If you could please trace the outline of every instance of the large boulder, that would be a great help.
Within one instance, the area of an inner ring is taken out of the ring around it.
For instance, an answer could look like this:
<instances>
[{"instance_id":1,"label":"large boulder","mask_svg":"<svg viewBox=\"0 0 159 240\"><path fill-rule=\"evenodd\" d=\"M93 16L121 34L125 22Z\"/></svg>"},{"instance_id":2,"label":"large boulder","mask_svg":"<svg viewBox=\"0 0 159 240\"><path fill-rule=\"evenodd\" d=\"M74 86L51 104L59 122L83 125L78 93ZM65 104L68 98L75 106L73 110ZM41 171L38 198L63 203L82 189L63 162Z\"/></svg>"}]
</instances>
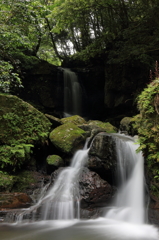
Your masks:
<instances>
[{"instance_id":1,"label":"large boulder","mask_svg":"<svg viewBox=\"0 0 159 240\"><path fill-rule=\"evenodd\" d=\"M17 143L15 142L20 142L33 144L37 142L42 142L46 140L47 139L51 124L49 120L45 117L45 115L26 102L15 96L11 95L0 94L0 143L4 145L4 144L9 145Z\"/></svg>"},{"instance_id":2,"label":"large boulder","mask_svg":"<svg viewBox=\"0 0 159 240\"><path fill-rule=\"evenodd\" d=\"M86 137L86 132L73 123L66 123L54 129L50 134L50 139L54 146L55 146L59 149L64 153L71 154L75 152L78 149L82 148L84 144Z\"/></svg>"},{"instance_id":3,"label":"large boulder","mask_svg":"<svg viewBox=\"0 0 159 240\"><path fill-rule=\"evenodd\" d=\"M44 114L40 112L31 105L17 97L12 95L0 94L0 170L11 172L14 172L20 169L22 165L28 161L30 157L34 145L42 145L47 142L48 136L50 129L51 124L49 120L45 116Z\"/></svg>"},{"instance_id":4,"label":"large boulder","mask_svg":"<svg viewBox=\"0 0 159 240\"><path fill-rule=\"evenodd\" d=\"M112 136L106 133L102 132L98 134L97 134L92 143L90 147L89 153L88 166L90 168L96 171L105 169L104 170L106 171L112 169L110 170L114 170L116 167L117 162L116 161L116 157L115 142Z\"/></svg>"},{"instance_id":5,"label":"large boulder","mask_svg":"<svg viewBox=\"0 0 159 240\"><path fill-rule=\"evenodd\" d=\"M82 172L79 182L80 189L81 203L81 207L83 208L98 207L105 206L111 199L113 195L113 189L109 183L101 178L98 174L92 171L85 167Z\"/></svg>"}]
</instances>

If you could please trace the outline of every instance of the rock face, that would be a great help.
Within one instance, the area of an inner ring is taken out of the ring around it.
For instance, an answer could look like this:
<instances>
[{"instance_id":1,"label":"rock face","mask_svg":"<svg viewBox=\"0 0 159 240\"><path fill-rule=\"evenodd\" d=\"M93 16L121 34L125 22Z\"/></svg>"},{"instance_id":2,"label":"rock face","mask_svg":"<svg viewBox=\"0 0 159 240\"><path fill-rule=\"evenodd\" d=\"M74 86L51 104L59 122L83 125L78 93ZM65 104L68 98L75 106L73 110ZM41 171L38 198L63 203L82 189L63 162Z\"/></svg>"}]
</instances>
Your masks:
<instances>
[{"instance_id":1,"label":"rock face","mask_svg":"<svg viewBox=\"0 0 159 240\"><path fill-rule=\"evenodd\" d=\"M108 134L103 132L104 133L101 133L97 134L92 143L90 148L89 153L88 167L95 170L100 170L104 169L107 170L111 169L115 169L117 163L116 162L115 143L111 135Z\"/></svg>"},{"instance_id":2,"label":"rock face","mask_svg":"<svg viewBox=\"0 0 159 240\"><path fill-rule=\"evenodd\" d=\"M41 111L45 113L54 115L59 117L63 109L63 74L58 67L51 64L45 61L41 60L39 60L39 61L28 69L25 70L25 75L22 81L24 88L21 88L18 93L19 97L23 99L25 101L29 102L34 106Z\"/></svg>"},{"instance_id":3,"label":"rock face","mask_svg":"<svg viewBox=\"0 0 159 240\"><path fill-rule=\"evenodd\" d=\"M85 167L82 172L79 182L80 187L81 203L81 207L84 208L100 207L104 205L105 206L109 202L113 195L113 189L110 184L106 181L100 178L100 176L96 173L92 171Z\"/></svg>"}]
</instances>

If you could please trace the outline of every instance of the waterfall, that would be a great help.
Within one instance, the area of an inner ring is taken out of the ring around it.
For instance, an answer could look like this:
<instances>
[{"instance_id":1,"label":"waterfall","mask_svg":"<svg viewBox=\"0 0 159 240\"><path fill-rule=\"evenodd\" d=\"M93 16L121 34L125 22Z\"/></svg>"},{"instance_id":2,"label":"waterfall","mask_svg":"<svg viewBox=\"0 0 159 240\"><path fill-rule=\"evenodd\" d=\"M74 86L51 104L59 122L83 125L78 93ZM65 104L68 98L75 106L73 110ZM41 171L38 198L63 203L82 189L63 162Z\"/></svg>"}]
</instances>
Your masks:
<instances>
[{"instance_id":1,"label":"waterfall","mask_svg":"<svg viewBox=\"0 0 159 240\"><path fill-rule=\"evenodd\" d=\"M78 150L75 154L72 160L70 167L64 168L59 174L53 186L44 197L39 199L38 203L33 206L22 213L18 216L18 222L22 221L25 215L29 215L30 213L34 213L34 215L39 208L40 206L41 210L41 220L56 219L60 220L73 219L80 219L80 204L79 185L78 187L80 174L83 168L83 167L86 163L88 157L88 153L89 149L87 149L87 145L89 140L89 138L88 138L83 149L84 150Z\"/></svg>"},{"instance_id":2,"label":"waterfall","mask_svg":"<svg viewBox=\"0 0 159 240\"><path fill-rule=\"evenodd\" d=\"M63 69L64 71L64 115L65 117L73 115L81 115L82 113L82 90L79 82L76 73L73 72L69 69Z\"/></svg>"},{"instance_id":3,"label":"waterfall","mask_svg":"<svg viewBox=\"0 0 159 240\"><path fill-rule=\"evenodd\" d=\"M144 160L141 152L137 153L136 151L139 146L134 142L132 138L120 135L116 135L115 139L116 145L116 149L118 165L117 170L117 179L119 187L114 203L114 207L106 213L106 218L110 218L123 221L134 223L143 224L145 220L144 191Z\"/></svg>"},{"instance_id":4,"label":"waterfall","mask_svg":"<svg viewBox=\"0 0 159 240\"><path fill-rule=\"evenodd\" d=\"M114 203L114 207L109 210L104 217L88 220L80 220L80 203L79 188L78 184L80 175L83 167L87 161L89 148L88 150L85 146L83 150L78 150L73 158L70 167L64 168L58 176L54 184L43 198L42 196L37 204L36 204L19 215L18 224L12 225L8 224L3 227L3 224L0 225L1 238L5 240L41 240L45 239L50 240L55 239L60 240L64 238L67 240L76 240L80 239L87 240L89 239L96 240L159 240L158 231L156 227L144 223L144 214L145 210L144 205L144 183L143 160L142 153L135 153L138 146L134 142L132 138L116 134L113 134L116 144L116 149L118 161L117 176L119 187ZM41 217L41 221L29 221L25 224L21 224L21 220L23 220L27 214L36 213L39 208L42 210Z\"/></svg>"}]
</instances>

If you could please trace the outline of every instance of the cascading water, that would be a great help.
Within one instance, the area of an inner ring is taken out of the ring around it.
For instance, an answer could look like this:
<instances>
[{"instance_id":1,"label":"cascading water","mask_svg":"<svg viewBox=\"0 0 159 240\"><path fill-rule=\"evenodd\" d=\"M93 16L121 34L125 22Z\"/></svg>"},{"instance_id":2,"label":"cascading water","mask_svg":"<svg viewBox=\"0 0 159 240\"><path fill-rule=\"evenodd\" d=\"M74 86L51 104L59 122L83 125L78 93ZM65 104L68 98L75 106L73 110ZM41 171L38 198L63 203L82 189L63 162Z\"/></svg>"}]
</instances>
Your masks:
<instances>
[{"instance_id":1,"label":"cascading water","mask_svg":"<svg viewBox=\"0 0 159 240\"><path fill-rule=\"evenodd\" d=\"M79 219L80 217L80 203L79 188L78 184L81 171L87 160L88 154L87 144L88 140L87 140L85 144L84 149L82 150L77 151L72 160L70 167L68 167L61 171L61 172L58 176L53 186L44 197L39 200L38 203L33 206L22 213L18 216L18 222L22 221L24 216L30 213L34 212L35 213L38 208L42 206L41 212L41 220L56 219L64 219L75 219L75 218Z\"/></svg>"},{"instance_id":2,"label":"cascading water","mask_svg":"<svg viewBox=\"0 0 159 240\"><path fill-rule=\"evenodd\" d=\"M120 184L119 189L114 202L115 207L108 211L105 217L118 220L127 221L127 222L143 224L145 220L144 191L144 160L141 152L137 153L136 151L139 146L134 143L133 139L129 137L125 137L120 135L120 137L115 137L116 144L116 148L118 164L117 175L118 183Z\"/></svg>"},{"instance_id":3,"label":"cascading water","mask_svg":"<svg viewBox=\"0 0 159 240\"><path fill-rule=\"evenodd\" d=\"M118 192L114 203L115 207L112 207L103 218L99 218L90 220L81 220L79 212L79 193L78 186L79 176L83 167L86 163L89 149L84 148L84 149L77 152L73 158L71 166L62 170L53 186L46 195L39 200L37 204L23 212L19 217L18 225L12 226L0 226L1 236L3 240L50 240L52 239L61 240L65 237L65 240L117 240L159 240L158 231L155 227L144 223L145 218L144 215L145 210L144 203L144 186L143 163L142 153L135 153L139 145L135 145L132 138L121 135L113 135L116 143L118 160L118 169L117 173L119 186ZM30 212L35 212L42 205L42 210L41 221L32 221L26 225L21 224L24 215ZM11 232L12 228L15 230Z\"/></svg>"},{"instance_id":4,"label":"cascading water","mask_svg":"<svg viewBox=\"0 0 159 240\"><path fill-rule=\"evenodd\" d=\"M75 114L81 115L82 113L82 90L79 82L76 73L73 72L69 69L63 69L64 71L64 113L65 117L66 117L73 115L77 115Z\"/></svg>"}]
</instances>

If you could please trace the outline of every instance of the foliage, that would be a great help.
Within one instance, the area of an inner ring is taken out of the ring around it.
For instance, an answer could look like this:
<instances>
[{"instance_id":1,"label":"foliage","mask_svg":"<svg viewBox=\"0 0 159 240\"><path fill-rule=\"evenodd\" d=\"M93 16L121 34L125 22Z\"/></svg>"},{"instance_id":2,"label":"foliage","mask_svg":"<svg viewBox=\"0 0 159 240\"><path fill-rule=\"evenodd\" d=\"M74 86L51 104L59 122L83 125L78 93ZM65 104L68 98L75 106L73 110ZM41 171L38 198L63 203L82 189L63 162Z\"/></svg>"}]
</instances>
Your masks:
<instances>
[{"instance_id":1,"label":"foliage","mask_svg":"<svg viewBox=\"0 0 159 240\"><path fill-rule=\"evenodd\" d=\"M0 146L0 155L1 157L0 162L0 166L3 171L12 172L14 172L20 169L23 164L24 166L25 161L30 159L30 155L32 152L31 148L34 147L33 145L29 144L20 144L18 145L14 145L10 146L6 145Z\"/></svg>"},{"instance_id":2,"label":"foliage","mask_svg":"<svg viewBox=\"0 0 159 240\"><path fill-rule=\"evenodd\" d=\"M8 192L12 190L13 186L16 181L16 177L12 175L9 175L5 172L0 171L0 192L7 191L8 191Z\"/></svg>"},{"instance_id":3,"label":"foliage","mask_svg":"<svg viewBox=\"0 0 159 240\"><path fill-rule=\"evenodd\" d=\"M9 92L14 85L14 89L16 87L22 87L21 83L21 79L20 79L18 74L13 71L14 68L13 68L12 64L11 64L8 62L1 60L0 61L0 92Z\"/></svg>"},{"instance_id":4,"label":"foliage","mask_svg":"<svg viewBox=\"0 0 159 240\"><path fill-rule=\"evenodd\" d=\"M159 50L156 46L158 46L159 40L158 30L159 26L159 15L158 17L159 4L158 0L153 0L145 1L141 0L137 1L111 0L51 0L43 1L45 0L26 1L14 0L14 5L12 0L3 0L0 4L1 13L0 16L0 50L1 60L10 61L17 71L17 61L21 61L18 55L22 53L27 56L35 56L46 60L55 64L60 64L63 60L71 57L78 58L87 61L95 57L104 57L108 63L128 61L133 58L150 65L151 59L151 53ZM15 51L17 56L15 59Z\"/></svg>"},{"instance_id":5,"label":"foliage","mask_svg":"<svg viewBox=\"0 0 159 240\"><path fill-rule=\"evenodd\" d=\"M141 93L138 97L138 107L140 111L140 114L135 117L134 116L135 125L134 125L137 130L138 130L140 147L139 147L138 151L142 150L145 157L147 161L146 162L149 170L152 174L153 177L157 180L159 177L159 123L159 100L158 102L159 96L159 79L158 77L150 83Z\"/></svg>"}]
</instances>

